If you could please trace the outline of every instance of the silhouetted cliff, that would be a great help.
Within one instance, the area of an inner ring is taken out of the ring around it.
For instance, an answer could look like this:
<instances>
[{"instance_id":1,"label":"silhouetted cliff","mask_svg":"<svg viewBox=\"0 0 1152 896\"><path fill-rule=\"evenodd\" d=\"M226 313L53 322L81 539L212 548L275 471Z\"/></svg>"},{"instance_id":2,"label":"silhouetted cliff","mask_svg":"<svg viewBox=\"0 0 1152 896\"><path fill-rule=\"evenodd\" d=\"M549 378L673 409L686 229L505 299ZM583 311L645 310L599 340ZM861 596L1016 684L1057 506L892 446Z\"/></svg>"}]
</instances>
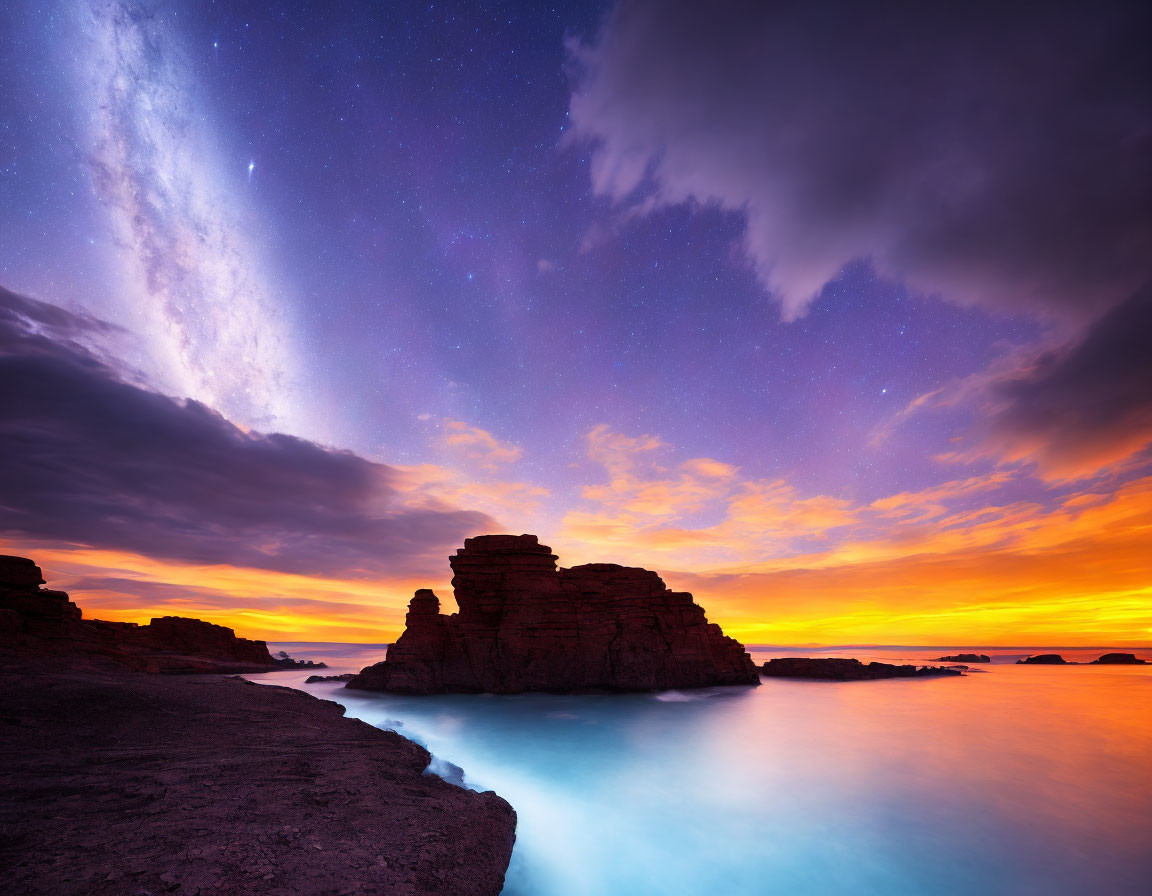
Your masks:
<instances>
[{"instance_id":1,"label":"silhouetted cliff","mask_svg":"<svg viewBox=\"0 0 1152 896\"><path fill-rule=\"evenodd\" d=\"M406 631L389 650L385 661L362 670L346 687L407 693L620 690L632 691L759 683L758 672L742 645L711 624L689 593L670 591L655 572L609 564L593 564L557 570L556 556L533 535L494 535L471 538L450 560L459 614L442 615L437 595L425 589L416 592L408 609Z\"/></svg>"}]
</instances>

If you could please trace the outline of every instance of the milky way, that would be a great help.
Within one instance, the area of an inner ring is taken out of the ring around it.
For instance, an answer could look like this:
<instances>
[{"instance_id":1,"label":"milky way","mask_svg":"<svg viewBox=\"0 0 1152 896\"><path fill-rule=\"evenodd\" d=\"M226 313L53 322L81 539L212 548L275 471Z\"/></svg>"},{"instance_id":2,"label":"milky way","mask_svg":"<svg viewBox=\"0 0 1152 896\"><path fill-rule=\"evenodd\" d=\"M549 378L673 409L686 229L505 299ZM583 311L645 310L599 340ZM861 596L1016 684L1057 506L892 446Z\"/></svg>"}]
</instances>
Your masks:
<instances>
[{"instance_id":1,"label":"milky way","mask_svg":"<svg viewBox=\"0 0 1152 896\"><path fill-rule=\"evenodd\" d=\"M87 43L77 57L78 75L91 116L87 147L95 193L108 211L120 248L120 289L140 331L146 333L163 383L176 393L202 400L247 425L300 431L305 413L293 403L295 382L284 296L278 296L262 262L250 202L251 164L239 168L248 178L235 176L204 107L178 34L180 19L175 9L131 3L95 2L81 9Z\"/></svg>"}]
</instances>

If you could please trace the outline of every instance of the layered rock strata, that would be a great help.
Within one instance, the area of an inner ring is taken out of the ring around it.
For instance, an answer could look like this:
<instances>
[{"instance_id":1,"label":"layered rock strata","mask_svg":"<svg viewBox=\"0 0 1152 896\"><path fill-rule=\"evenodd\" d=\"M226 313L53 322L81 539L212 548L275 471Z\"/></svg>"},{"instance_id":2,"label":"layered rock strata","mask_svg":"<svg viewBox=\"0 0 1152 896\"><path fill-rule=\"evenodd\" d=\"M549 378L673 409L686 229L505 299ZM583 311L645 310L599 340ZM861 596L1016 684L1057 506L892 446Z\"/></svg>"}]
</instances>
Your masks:
<instances>
[{"instance_id":1,"label":"layered rock strata","mask_svg":"<svg viewBox=\"0 0 1152 896\"><path fill-rule=\"evenodd\" d=\"M442 615L438 598L431 590L418 590L409 605L405 632L389 650L385 661L364 669L347 684L348 688L418 694L454 692L514 693L528 691L562 692L592 690L640 691L759 683L755 665L740 643L725 636L687 592L671 592L655 572L611 564L591 564L558 570L556 556L533 535L495 535L470 538L450 560L458 614Z\"/></svg>"}]
</instances>

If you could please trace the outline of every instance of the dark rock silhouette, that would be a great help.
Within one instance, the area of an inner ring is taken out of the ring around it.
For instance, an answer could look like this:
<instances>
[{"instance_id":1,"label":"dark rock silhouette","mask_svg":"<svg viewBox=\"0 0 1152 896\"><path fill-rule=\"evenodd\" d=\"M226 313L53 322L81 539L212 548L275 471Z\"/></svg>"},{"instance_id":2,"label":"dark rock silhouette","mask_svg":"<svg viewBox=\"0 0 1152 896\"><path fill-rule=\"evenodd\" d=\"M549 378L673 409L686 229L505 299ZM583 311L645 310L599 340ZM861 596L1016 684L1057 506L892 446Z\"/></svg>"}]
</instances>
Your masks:
<instances>
[{"instance_id":1,"label":"dark rock silhouette","mask_svg":"<svg viewBox=\"0 0 1152 896\"><path fill-rule=\"evenodd\" d=\"M1038 665L1062 665L1069 664L1060 654L1043 654L1027 657L1017 661L1017 664Z\"/></svg>"},{"instance_id":2,"label":"dark rock silhouette","mask_svg":"<svg viewBox=\"0 0 1152 896\"><path fill-rule=\"evenodd\" d=\"M293 658L285 651L281 650L271 657L274 664L282 668L295 669L301 668L312 669L320 669L327 668L327 664L323 662L318 662L310 660L297 660Z\"/></svg>"},{"instance_id":3,"label":"dark rock silhouette","mask_svg":"<svg viewBox=\"0 0 1152 896\"><path fill-rule=\"evenodd\" d=\"M963 653L955 655L938 657L936 661L964 663L990 663L990 658L988 655Z\"/></svg>"},{"instance_id":4,"label":"dark rock silhouette","mask_svg":"<svg viewBox=\"0 0 1152 896\"><path fill-rule=\"evenodd\" d=\"M1108 653L1091 662L1090 664L1115 665L1149 665L1148 661L1137 658L1134 654L1128 653Z\"/></svg>"},{"instance_id":5,"label":"dark rock silhouette","mask_svg":"<svg viewBox=\"0 0 1152 896\"><path fill-rule=\"evenodd\" d=\"M80 608L70 600L66 592L40 588L44 581L40 568L28 558L0 556L0 646L23 652L50 655L85 656L107 660L144 671L162 673L267 671L277 666L263 641L238 638L230 628L194 619L173 616L153 618L148 625L85 619Z\"/></svg>"},{"instance_id":6,"label":"dark rock silhouette","mask_svg":"<svg viewBox=\"0 0 1152 896\"><path fill-rule=\"evenodd\" d=\"M305 680L305 684L325 682L346 682L355 677L354 672L334 675L311 675Z\"/></svg>"},{"instance_id":7,"label":"dark rock silhouette","mask_svg":"<svg viewBox=\"0 0 1152 896\"><path fill-rule=\"evenodd\" d=\"M470 538L450 561L459 614L442 615L437 597L431 590L418 590L409 605L405 632L389 650L385 661L366 668L348 683L349 688L407 693L569 691L596 690L636 691L759 683L759 676L745 648L710 622L689 593L670 591L654 571L599 563L557 570L556 556L533 535L494 535Z\"/></svg>"},{"instance_id":8,"label":"dark rock silhouette","mask_svg":"<svg viewBox=\"0 0 1152 896\"><path fill-rule=\"evenodd\" d=\"M949 676L962 675L964 670L944 667L905 665L898 665L879 662L864 664L853 658L810 658L788 657L769 660L762 665L761 673L768 677L797 678L842 681L871 680L910 677Z\"/></svg>"}]
</instances>

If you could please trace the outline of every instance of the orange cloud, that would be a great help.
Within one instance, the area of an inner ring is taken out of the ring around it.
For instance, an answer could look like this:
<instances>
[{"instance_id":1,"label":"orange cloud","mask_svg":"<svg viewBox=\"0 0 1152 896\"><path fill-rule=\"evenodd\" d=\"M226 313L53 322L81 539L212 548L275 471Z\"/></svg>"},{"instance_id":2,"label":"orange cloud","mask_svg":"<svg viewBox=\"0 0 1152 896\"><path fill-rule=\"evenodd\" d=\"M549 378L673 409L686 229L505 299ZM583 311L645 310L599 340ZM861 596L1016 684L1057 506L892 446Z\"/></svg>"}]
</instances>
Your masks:
<instances>
[{"instance_id":1,"label":"orange cloud","mask_svg":"<svg viewBox=\"0 0 1152 896\"><path fill-rule=\"evenodd\" d=\"M465 506L482 512L494 518L498 527L522 528L540 523L545 500L552 494L549 489L529 482L494 479L480 479L459 470L433 464L395 467L400 475L395 485L405 497L405 506L427 506L435 508ZM476 530L473 534L486 534Z\"/></svg>"},{"instance_id":2,"label":"orange cloud","mask_svg":"<svg viewBox=\"0 0 1152 896\"><path fill-rule=\"evenodd\" d=\"M433 587L450 599L447 562L442 581L400 577L373 580L315 577L230 566L171 563L129 553L90 549L58 549L38 543L0 540L0 552L32 557L43 569L49 587L67 591L88 617L119 621L145 621L157 615L187 615L231 627L241 636L271 640L329 640L371 643L393 641L402 630L407 604L416 587Z\"/></svg>"},{"instance_id":3,"label":"orange cloud","mask_svg":"<svg viewBox=\"0 0 1152 896\"><path fill-rule=\"evenodd\" d=\"M1152 638L1152 552L1148 548L1152 522L1152 477L1145 477L1108 494L1082 493L1066 498L1050 511L1033 504L1017 504L948 517L935 525L895 531L868 541L849 542L822 553L768 560L763 563L704 574L668 574L667 579L690 590L739 638L770 643L874 643L1123 645L1147 646Z\"/></svg>"},{"instance_id":4,"label":"orange cloud","mask_svg":"<svg viewBox=\"0 0 1152 896\"><path fill-rule=\"evenodd\" d=\"M476 464L485 469L492 470L522 459L523 451L518 445L498 439L490 432L458 420L444 419L443 424L442 445L465 462Z\"/></svg>"},{"instance_id":5,"label":"orange cloud","mask_svg":"<svg viewBox=\"0 0 1152 896\"><path fill-rule=\"evenodd\" d=\"M673 466L654 463L653 452L670 447L655 436L629 437L613 432L601 424L588 434L588 458L602 465L611 477L607 483L585 487L580 495L590 506L568 510L561 522L558 540L579 558L610 558L633 563L662 563L673 553L680 560L705 566L762 556L785 549L797 540L822 538L831 530L855 523L856 513L847 501L827 496L804 497L784 481L740 480L736 467L711 458L694 458ZM717 520L703 524L699 517Z\"/></svg>"}]
</instances>

